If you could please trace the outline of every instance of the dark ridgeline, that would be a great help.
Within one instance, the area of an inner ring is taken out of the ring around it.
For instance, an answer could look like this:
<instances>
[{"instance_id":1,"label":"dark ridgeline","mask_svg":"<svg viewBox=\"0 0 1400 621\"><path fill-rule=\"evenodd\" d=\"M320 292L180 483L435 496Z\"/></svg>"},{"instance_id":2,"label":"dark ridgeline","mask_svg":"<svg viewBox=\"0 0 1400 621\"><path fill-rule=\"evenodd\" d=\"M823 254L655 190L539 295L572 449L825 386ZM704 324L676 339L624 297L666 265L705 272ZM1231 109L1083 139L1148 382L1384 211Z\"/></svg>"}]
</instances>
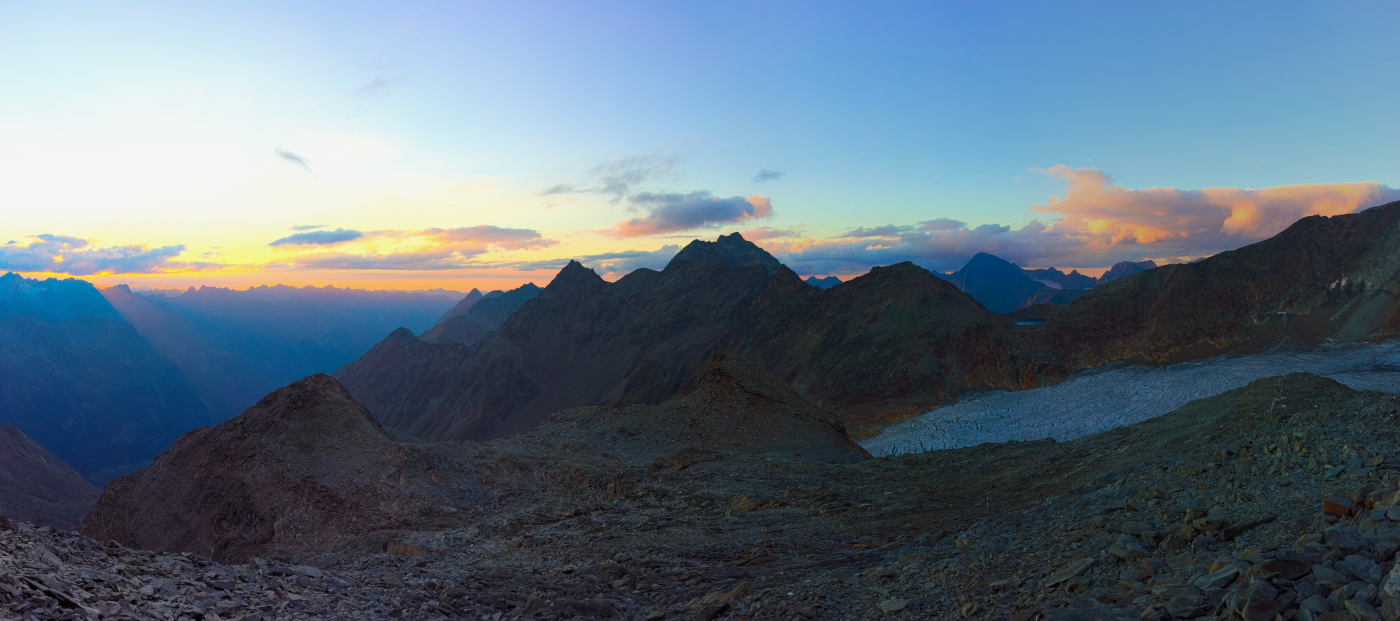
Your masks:
<instances>
[{"instance_id":1,"label":"dark ridgeline","mask_svg":"<svg viewBox=\"0 0 1400 621\"><path fill-rule=\"evenodd\" d=\"M688 388L708 361L726 352L747 359L794 386L804 398L836 411L858 432L910 416L973 391L1034 388L1061 381L1072 373L1116 361L1173 362L1285 344L1301 346L1387 337L1396 333L1397 279L1400 202L1349 215L1305 218L1274 238L1197 262L1150 269L1097 286L1066 305L1025 308L1010 315L993 313L953 284L909 263L879 268L830 290L815 288L736 233L711 242L692 241L663 271L639 270L611 284L577 263L569 263L535 299L526 303L496 331L472 346L426 343L405 332L396 333L335 375L385 424L431 440L489 439L528 429L553 411L586 404L619 405L654 402ZM1035 326L1015 326L1018 318L1046 319ZM978 263L1020 269L988 256Z\"/></svg>"},{"instance_id":2,"label":"dark ridgeline","mask_svg":"<svg viewBox=\"0 0 1400 621\"><path fill-rule=\"evenodd\" d=\"M1029 269L1023 270L1030 278L1053 288L1068 289L1088 289L1098 284L1098 279L1082 274L1074 270L1067 274L1053 267L1040 269Z\"/></svg>"}]
</instances>

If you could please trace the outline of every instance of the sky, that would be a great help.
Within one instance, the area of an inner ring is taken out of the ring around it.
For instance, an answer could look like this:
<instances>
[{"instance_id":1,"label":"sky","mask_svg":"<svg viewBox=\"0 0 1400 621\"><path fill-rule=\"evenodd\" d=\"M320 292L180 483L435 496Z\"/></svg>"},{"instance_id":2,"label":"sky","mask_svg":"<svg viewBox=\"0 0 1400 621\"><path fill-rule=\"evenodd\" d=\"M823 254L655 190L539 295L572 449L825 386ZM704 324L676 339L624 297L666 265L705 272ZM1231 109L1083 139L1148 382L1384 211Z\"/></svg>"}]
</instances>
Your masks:
<instances>
[{"instance_id":1,"label":"sky","mask_svg":"<svg viewBox=\"0 0 1400 621\"><path fill-rule=\"evenodd\" d=\"M1400 7L1396 2L886 2L243 2L0 2L0 270L147 286L309 284L391 289L494 289L547 281L569 258L578 259L612 280L638 267L659 268L687 242L738 230L801 274L855 276L874 266L909 260L937 272L954 270L976 252L990 252L1021 265L1098 273L1119 260L1187 261L1268 238L1304 215L1345 213L1400 199L1399 48L1390 42Z\"/></svg>"}]
</instances>

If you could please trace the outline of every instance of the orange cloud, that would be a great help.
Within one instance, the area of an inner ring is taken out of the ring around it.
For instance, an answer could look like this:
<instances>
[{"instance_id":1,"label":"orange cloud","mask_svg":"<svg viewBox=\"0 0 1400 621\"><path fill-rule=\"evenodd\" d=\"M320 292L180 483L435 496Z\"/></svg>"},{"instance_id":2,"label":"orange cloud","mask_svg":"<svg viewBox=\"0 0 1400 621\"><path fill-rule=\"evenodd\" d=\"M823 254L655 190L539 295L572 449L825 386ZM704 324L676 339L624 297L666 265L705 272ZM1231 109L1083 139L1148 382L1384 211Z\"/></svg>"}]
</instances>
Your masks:
<instances>
[{"instance_id":1,"label":"orange cloud","mask_svg":"<svg viewBox=\"0 0 1400 621\"><path fill-rule=\"evenodd\" d=\"M1124 260L1185 261L1246 245L1272 236L1304 216L1348 213L1400 199L1400 191L1375 182L1293 185L1259 189L1223 188L1184 190L1173 188L1128 189L1114 185L1109 175L1098 169L1057 166L1044 171L1068 181L1065 191L1031 210L1055 216L1050 222L1033 221L1019 229L993 224L974 227L942 217L912 225L889 225L855 228L833 239L769 245L769 250L802 273L859 273L872 266L908 260L938 271L956 269L976 252L988 252L1024 266L1102 267Z\"/></svg>"},{"instance_id":2,"label":"orange cloud","mask_svg":"<svg viewBox=\"0 0 1400 621\"><path fill-rule=\"evenodd\" d=\"M1110 177L1099 169L1085 168L1074 169L1061 165L1044 171L1070 181L1063 195L1050 198L1045 205L1031 206L1033 211L1058 215L1052 230L1084 239L1087 245L1102 251L1125 244L1155 246L1168 255L1218 251L1235 243L1248 243L1272 236L1299 219L1311 215L1338 215L1400 198L1400 193L1376 182L1291 185L1260 189L1222 188L1187 190L1172 188L1127 189L1114 185Z\"/></svg>"}]
</instances>

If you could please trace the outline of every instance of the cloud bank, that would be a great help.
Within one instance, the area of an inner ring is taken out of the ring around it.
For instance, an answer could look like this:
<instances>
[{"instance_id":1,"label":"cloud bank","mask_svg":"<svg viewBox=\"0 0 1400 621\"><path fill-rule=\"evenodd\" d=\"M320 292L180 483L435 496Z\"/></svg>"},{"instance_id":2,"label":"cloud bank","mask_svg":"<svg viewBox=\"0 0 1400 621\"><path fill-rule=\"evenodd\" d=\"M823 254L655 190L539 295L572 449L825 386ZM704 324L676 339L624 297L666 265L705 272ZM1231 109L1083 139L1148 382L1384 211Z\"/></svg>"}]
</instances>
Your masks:
<instances>
[{"instance_id":1,"label":"cloud bank","mask_svg":"<svg viewBox=\"0 0 1400 621\"><path fill-rule=\"evenodd\" d=\"M957 269L976 252L987 252L1026 266L1107 266L1119 261L1152 259L1162 262L1184 262L1266 239L1303 217L1313 215L1338 215L1400 199L1400 191L1374 182L1294 185L1259 189L1217 188L1186 190L1171 188L1130 189L1117 186L1099 169L1057 166L1043 171L1067 181L1066 191L1031 210L1052 216L1047 222L1035 220L1018 229L992 223L973 227L944 217L912 224L854 228L834 238L768 245L770 251L801 273L859 273L874 265L911 261L937 272Z\"/></svg>"},{"instance_id":2,"label":"cloud bank","mask_svg":"<svg viewBox=\"0 0 1400 621\"><path fill-rule=\"evenodd\" d=\"M60 235L42 234L28 238L28 243L12 240L0 246L0 271L59 273L74 276L86 276L100 274L137 274L213 268L218 264L198 262L183 262L175 260L186 248L182 245L155 247L133 245L98 247L89 239Z\"/></svg>"},{"instance_id":3,"label":"cloud bank","mask_svg":"<svg viewBox=\"0 0 1400 621\"><path fill-rule=\"evenodd\" d=\"M536 230L480 225L469 227L410 230L384 230L363 232L342 229L295 234L283 239L300 238L306 241L282 244L271 243L280 247L308 245L336 245L335 250L316 250L294 255L269 263L267 267L321 270L399 270L428 271L482 267L474 259L487 252L541 249L555 245L558 241L545 238ZM322 237L311 237L322 233L328 234ZM335 239L337 233L346 239Z\"/></svg>"}]
</instances>

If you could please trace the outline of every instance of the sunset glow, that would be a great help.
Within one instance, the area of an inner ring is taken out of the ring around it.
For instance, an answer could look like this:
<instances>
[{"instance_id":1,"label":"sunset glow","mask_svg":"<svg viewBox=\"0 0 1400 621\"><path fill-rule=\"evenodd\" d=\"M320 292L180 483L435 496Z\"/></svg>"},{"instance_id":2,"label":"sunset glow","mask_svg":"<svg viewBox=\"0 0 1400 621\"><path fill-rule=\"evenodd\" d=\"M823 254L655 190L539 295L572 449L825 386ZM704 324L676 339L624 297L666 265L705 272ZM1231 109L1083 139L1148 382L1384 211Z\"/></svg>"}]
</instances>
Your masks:
<instances>
[{"instance_id":1,"label":"sunset glow","mask_svg":"<svg viewBox=\"0 0 1400 621\"><path fill-rule=\"evenodd\" d=\"M740 230L801 274L854 276L876 265L905 261L947 272L981 251L1023 264L1096 272L1122 260L1186 261L1264 239L1304 216L1342 214L1400 198L1392 83L1366 70L1397 58L1379 29L1397 9L1387 4L1321 12L1315 6L1218 8L1209 22L1167 6L926 5L882 12L855 5L617 4L609 11L578 5L409 4L359 5L244 3L194 6L157 2L60 8L38 3L0 8L0 68L7 80L0 106L0 271L155 287L293 285L462 290L546 283L568 259L578 259L614 279L637 267L660 268L687 241ZM1289 66L1290 80L1250 81L1252 91L1202 104L1199 94ZM1168 43L1179 53L1162 59L1148 53Z\"/></svg>"}]
</instances>

